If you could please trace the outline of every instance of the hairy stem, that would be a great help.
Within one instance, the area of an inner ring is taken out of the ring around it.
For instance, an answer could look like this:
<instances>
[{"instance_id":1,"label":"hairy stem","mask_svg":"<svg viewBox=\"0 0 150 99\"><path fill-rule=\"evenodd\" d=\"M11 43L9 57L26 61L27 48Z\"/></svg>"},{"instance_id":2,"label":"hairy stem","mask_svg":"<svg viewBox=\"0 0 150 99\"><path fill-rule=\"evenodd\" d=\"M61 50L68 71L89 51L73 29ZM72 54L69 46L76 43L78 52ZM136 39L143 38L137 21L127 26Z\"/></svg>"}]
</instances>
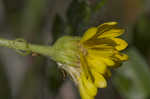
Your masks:
<instances>
[{"instance_id":1,"label":"hairy stem","mask_svg":"<svg viewBox=\"0 0 150 99\"><path fill-rule=\"evenodd\" d=\"M9 40L1 38L0 39L0 46L2 46L10 48L17 50L25 51L28 52L32 52L40 54L46 56L52 56L53 54L53 52L52 47L48 46L37 45L28 43L24 40L23 39Z\"/></svg>"}]
</instances>

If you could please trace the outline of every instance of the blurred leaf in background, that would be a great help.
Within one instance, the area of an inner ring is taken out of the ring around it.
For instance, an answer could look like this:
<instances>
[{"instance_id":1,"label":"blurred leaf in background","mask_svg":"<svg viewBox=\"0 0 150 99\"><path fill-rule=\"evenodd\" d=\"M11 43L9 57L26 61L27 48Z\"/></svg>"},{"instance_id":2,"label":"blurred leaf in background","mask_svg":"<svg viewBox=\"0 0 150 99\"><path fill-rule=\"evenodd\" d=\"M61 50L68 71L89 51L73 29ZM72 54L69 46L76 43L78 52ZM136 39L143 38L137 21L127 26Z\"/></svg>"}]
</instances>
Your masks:
<instances>
[{"instance_id":1,"label":"blurred leaf in background","mask_svg":"<svg viewBox=\"0 0 150 99\"><path fill-rule=\"evenodd\" d=\"M0 63L0 98L5 99L11 99L12 98L11 95L11 91L10 84L8 79L8 75L7 77L4 67L5 66L1 64L3 63Z\"/></svg>"},{"instance_id":2,"label":"blurred leaf in background","mask_svg":"<svg viewBox=\"0 0 150 99\"><path fill-rule=\"evenodd\" d=\"M61 27L61 31L59 31L60 33L61 34L66 35L64 34L73 35L82 35L83 33L89 25L89 24L92 20L91 18L95 15L97 11L101 9L104 4L107 0L97 0L93 1L87 0L72 0L72 1L69 5L68 7L65 15L66 15L65 19L61 18L61 16L57 15L56 14L55 19L53 25L53 30L52 28L53 32L51 33L58 35L56 34L59 34L54 32L59 30L60 30L60 26ZM58 25L58 29L56 28Z\"/></svg>"},{"instance_id":3,"label":"blurred leaf in background","mask_svg":"<svg viewBox=\"0 0 150 99\"><path fill-rule=\"evenodd\" d=\"M59 89L61 86L64 80L65 78L66 80L65 76L66 76L65 72L58 68L55 62L51 62L51 65L53 66L48 66L47 68L47 72L48 86L50 90L50 91L52 94L52 95L56 96L59 91Z\"/></svg>"},{"instance_id":4,"label":"blurred leaf in background","mask_svg":"<svg viewBox=\"0 0 150 99\"><path fill-rule=\"evenodd\" d=\"M88 4L87 5L87 1L72 0L71 4L69 5L68 10L66 14L67 21L68 25L71 29L71 31L67 31L72 35L80 35L78 34L82 31L80 31L82 27L82 25L83 25L89 21L90 13L90 8Z\"/></svg>"},{"instance_id":5,"label":"blurred leaf in background","mask_svg":"<svg viewBox=\"0 0 150 99\"><path fill-rule=\"evenodd\" d=\"M148 98L150 95L150 71L149 67L147 63L144 59L143 57L136 48L132 47L130 49L129 47L127 54L128 52L129 57L130 57L128 62L126 62L123 66L118 69L121 71L116 71L116 73L113 77L113 82L116 87L123 98L124 97L126 99L148 99Z\"/></svg>"},{"instance_id":6,"label":"blurred leaf in background","mask_svg":"<svg viewBox=\"0 0 150 99\"><path fill-rule=\"evenodd\" d=\"M135 24L133 28L133 34L134 32L133 36L134 34L133 39L134 39L133 42L135 45L140 51L142 53L147 57L150 55L146 53L148 53L150 49L149 43L150 41L150 17L149 19L150 15L145 13L146 14L141 15L139 19Z\"/></svg>"},{"instance_id":7,"label":"blurred leaf in background","mask_svg":"<svg viewBox=\"0 0 150 99\"><path fill-rule=\"evenodd\" d=\"M55 17L56 18L54 18L52 30L53 35L52 35L54 40L52 41L54 42L60 37L64 35L66 33L64 33L66 25L64 21L61 16L60 17L57 13Z\"/></svg>"}]
</instances>

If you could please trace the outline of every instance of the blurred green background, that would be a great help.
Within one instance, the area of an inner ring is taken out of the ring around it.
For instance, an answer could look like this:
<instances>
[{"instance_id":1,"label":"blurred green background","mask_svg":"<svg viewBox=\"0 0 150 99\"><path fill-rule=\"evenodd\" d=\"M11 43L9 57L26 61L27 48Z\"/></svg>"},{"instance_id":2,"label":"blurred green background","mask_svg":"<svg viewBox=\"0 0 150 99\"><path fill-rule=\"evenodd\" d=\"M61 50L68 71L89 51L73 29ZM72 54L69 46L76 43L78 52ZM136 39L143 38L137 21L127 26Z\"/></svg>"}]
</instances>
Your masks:
<instances>
[{"instance_id":1,"label":"blurred green background","mask_svg":"<svg viewBox=\"0 0 150 99\"><path fill-rule=\"evenodd\" d=\"M115 21L119 22L119 27L125 28L126 33L121 37L128 41L129 45L127 50L125 51L129 56L129 61L125 62L122 66L113 72L113 76L108 82L108 87L104 89L100 89L96 99L150 99L150 5L150 0L0 0L0 37L9 39L22 38L26 39L29 42L39 44L51 45L60 37L64 35L75 35L81 36L85 30L92 26L96 26L105 22L111 21ZM79 93L73 82L67 77L66 73L58 68L56 63L47 57L39 56L34 57L30 55L26 56L21 56L11 49L0 47L0 99L80 99Z\"/></svg>"}]
</instances>

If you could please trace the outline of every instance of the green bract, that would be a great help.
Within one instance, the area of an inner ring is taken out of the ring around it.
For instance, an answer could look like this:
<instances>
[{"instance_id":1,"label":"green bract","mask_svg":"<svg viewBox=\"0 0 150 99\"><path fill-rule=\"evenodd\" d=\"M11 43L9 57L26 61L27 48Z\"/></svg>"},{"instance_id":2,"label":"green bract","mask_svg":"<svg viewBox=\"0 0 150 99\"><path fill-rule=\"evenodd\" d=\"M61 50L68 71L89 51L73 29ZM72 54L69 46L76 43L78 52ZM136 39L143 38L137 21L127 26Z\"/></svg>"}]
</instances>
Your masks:
<instances>
[{"instance_id":1,"label":"green bract","mask_svg":"<svg viewBox=\"0 0 150 99\"><path fill-rule=\"evenodd\" d=\"M79 46L80 37L65 36L63 37L62 37L56 41L56 43L52 46L54 47L52 47L54 51L54 55L52 56L52 60L53 59L62 64L64 64L72 66L77 66L79 63L79 48L78 44Z\"/></svg>"}]
</instances>

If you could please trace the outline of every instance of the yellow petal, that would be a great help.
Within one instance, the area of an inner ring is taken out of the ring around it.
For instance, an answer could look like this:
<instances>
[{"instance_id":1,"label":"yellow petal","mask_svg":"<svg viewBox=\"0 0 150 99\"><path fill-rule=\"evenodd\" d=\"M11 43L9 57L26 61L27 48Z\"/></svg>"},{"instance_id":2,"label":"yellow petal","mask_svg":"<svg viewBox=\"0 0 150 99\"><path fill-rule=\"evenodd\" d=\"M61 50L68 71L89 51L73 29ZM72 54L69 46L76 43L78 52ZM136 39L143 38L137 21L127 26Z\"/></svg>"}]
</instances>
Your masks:
<instances>
[{"instance_id":1,"label":"yellow petal","mask_svg":"<svg viewBox=\"0 0 150 99\"><path fill-rule=\"evenodd\" d=\"M95 27L91 27L93 28L89 28L84 34L80 42L82 43L92 38L97 32L97 28Z\"/></svg>"},{"instance_id":2,"label":"yellow petal","mask_svg":"<svg viewBox=\"0 0 150 99\"><path fill-rule=\"evenodd\" d=\"M122 61L124 61L128 60L128 55L122 53L119 53L115 54L115 57Z\"/></svg>"},{"instance_id":3,"label":"yellow petal","mask_svg":"<svg viewBox=\"0 0 150 99\"><path fill-rule=\"evenodd\" d=\"M86 75L88 76L89 75L88 68L88 64L86 59L84 55L82 54L84 53L80 53L80 58L81 68L85 74Z\"/></svg>"},{"instance_id":4,"label":"yellow petal","mask_svg":"<svg viewBox=\"0 0 150 99\"><path fill-rule=\"evenodd\" d=\"M87 59L87 61L89 65L89 67L93 69L102 74L106 74L105 73L107 69L107 66L101 61L98 59L100 58L88 56L86 57Z\"/></svg>"},{"instance_id":5,"label":"yellow petal","mask_svg":"<svg viewBox=\"0 0 150 99\"><path fill-rule=\"evenodd\" d=\"M123 50L128 46L127 42L119 38L113 38L111 39L115 41L117 45L114 47L119 51Z\"/></svg>"},{"instance_id":6,"label":"yellow petal","mask_svg":"<svg viewBox=\"0 0 150 99\"><path fill-rule=\"evenodd\" d=\"M100 25L97 27L99 30L110 29L118 24L117 22L105 22L105 23Z\"/></svg>"},{"instance_id":7,"label":"yellow petal","mask_svg":"<svg viewBox=\"0 0 150 99\"><path fill-rule=\"evenodd\" d=\"M123 34L125 30L124 29L120 29L114 28L115 29L111 29L105 32L98 36L98 38L112 38L117 37Z\"/></svg>"},{"instance_id":8,"label":"yellow petal","mask_svg":"<svg viewBox=\"0 0 150 99\"><path fill-rule=\"evenodd\" d=\"M87 58L90 58L92 61L95 60L95 62L99 63L99 62L102 62L105 63L106 65L110 65L111 66L111 65L114 65L115 64L114 61L111 59L111 57L108 57L110 53L103 53L103 54L98 54L98 51L97 54L94 54L94 50L93 53L92 52L91 53L88 53L88 55ZM114 53L111 53L111 56L112 56L112 54L114 54ZM106 51L107 52L107 51ZM100 53L100 52L99 53ZM108 55L107 55L108 54ZM90 61L90 60L89 61Z\"/></svg>"},{"instance_id":9,"label":"yellow petal","mask_svg":"<svg viewBox=\"0 0 150 99\"><path fill-rule=\"evenodd\" d=\"M115 54L115 50L110 48L109 49L103 48L105 49L101 48L96 48L98 49L88 49L88 54L93 56L94 57L100 57L98 56L103 57L110 57L114 55Z\"/></svg>"},{"instance_id":10,"label":"yellow petal","mask_svg":"<svg viewBox=\"0 0 150 99\"><path fill-rule=\"evenodd\" d=\"M107 58L101 57L98 59L102 61L108 66L114 66L115 64L115 63L111 58Z\"/></svg>"},{"instance_id":11,"label":"yellow petal","mask_svg":"<svg viewBox=\"0 0 150 99\"><path fill-rule=\"evenodd\" d=\"M98 29L96 36L97 36L97 37L101 35L105 32L111 30L111 29L116 28L117 22L107 22L103 24L102 24L97 27Z\"/></svg>"},{"instance_id":12,"label":"yellow petal","mask_svg":"<svg viewBox=\"0 0 150 99\"><path fill-rule=\"evenodd\" d=\"M105 44L98 44L100 45L96 45L86 46L86 48L90 49L88 48L97 49L104 49L102 50L109 49L113 49L113 46L112 46Z\"/></svg>"},{"instance_id":13,"label":"yellow petal","mask_svg":"<svg viewBox=\"0 0 150 99\"><path fill-rule=\"evenodd\" d=\"M92 39L87 41L82 45L86 46L91 47L91 48L98 45L99 46L101 45L114 46L112 47L116 46L116 42L110 38L102 38L100 39Z\"/></svg>"},{"instance_id":14,"label":"yellow petal","mask_svg":"<svg viewBox=\"0 0 150 99\"><path fill-rule=\"evenodd\" d=\"M117 22L105 22L105 23L98 26L99 29L103 28L108 27L116 26L117 24Z\"/></svg>"},{"instance_id":15,"label":"yellow petal","mask_svg":"<svg viewBox=\"0 0 150 99\"><path fill-rule=\"evenodd\" d=\"M110 57L115 54L114 52L112 53L111 54L109 52L108 54L106 50L106 53L104 53L100 54L100 50L98 53L98 50L96 55L96 50L94 54L94 50L91 50L91 53L90 51L90 49L87 57L88 59L88 55L90 59L88 60L94 63L93 64L95 63L93 62L98 63L96 64L103 63L107 66L114 66L115 64L115 63L112 59L112 58ZM110 54L111 56L110 56L108 55ZM95 60L96 61L94 61L94 60Z\"/></svg>"},{"instance_id":16,"label":"yellow petal","mask_svg":"<svg viewBox=\"0 0 150 99\"><path fill-rule=\"evenodd\" d=\"M86 91L89 96L96 96L97 92L97 88L96 87L92 81L91 79L87 78L84 76L81 77L83 83L83 87L84 86Z\"/></svg>"},{"instance_id":17,"label":"yellow petal","mask_svg":"<svg viewBox=\"0 0 150 99\"><path fill-rule=\"evenodd\" d=\"M79 86L80 94L82 98L83 99L94 99L94 96L91 96L87 94L87 91L83 84L82 80L81 79L80 77L79 82Z\"/></svg>"},{"instance_id":18,"label":"yellow petal","mask_svg":"<svg viewBox=\"0 0 150 99\"><path fill-rule=\"evenodd\" d=\"M97 72L93 70L92 69L92 73L94 78L94 83L96 87L101 88L106 88L107 86L107 82L103 76Z\"/></svg>"}]
</instances>

